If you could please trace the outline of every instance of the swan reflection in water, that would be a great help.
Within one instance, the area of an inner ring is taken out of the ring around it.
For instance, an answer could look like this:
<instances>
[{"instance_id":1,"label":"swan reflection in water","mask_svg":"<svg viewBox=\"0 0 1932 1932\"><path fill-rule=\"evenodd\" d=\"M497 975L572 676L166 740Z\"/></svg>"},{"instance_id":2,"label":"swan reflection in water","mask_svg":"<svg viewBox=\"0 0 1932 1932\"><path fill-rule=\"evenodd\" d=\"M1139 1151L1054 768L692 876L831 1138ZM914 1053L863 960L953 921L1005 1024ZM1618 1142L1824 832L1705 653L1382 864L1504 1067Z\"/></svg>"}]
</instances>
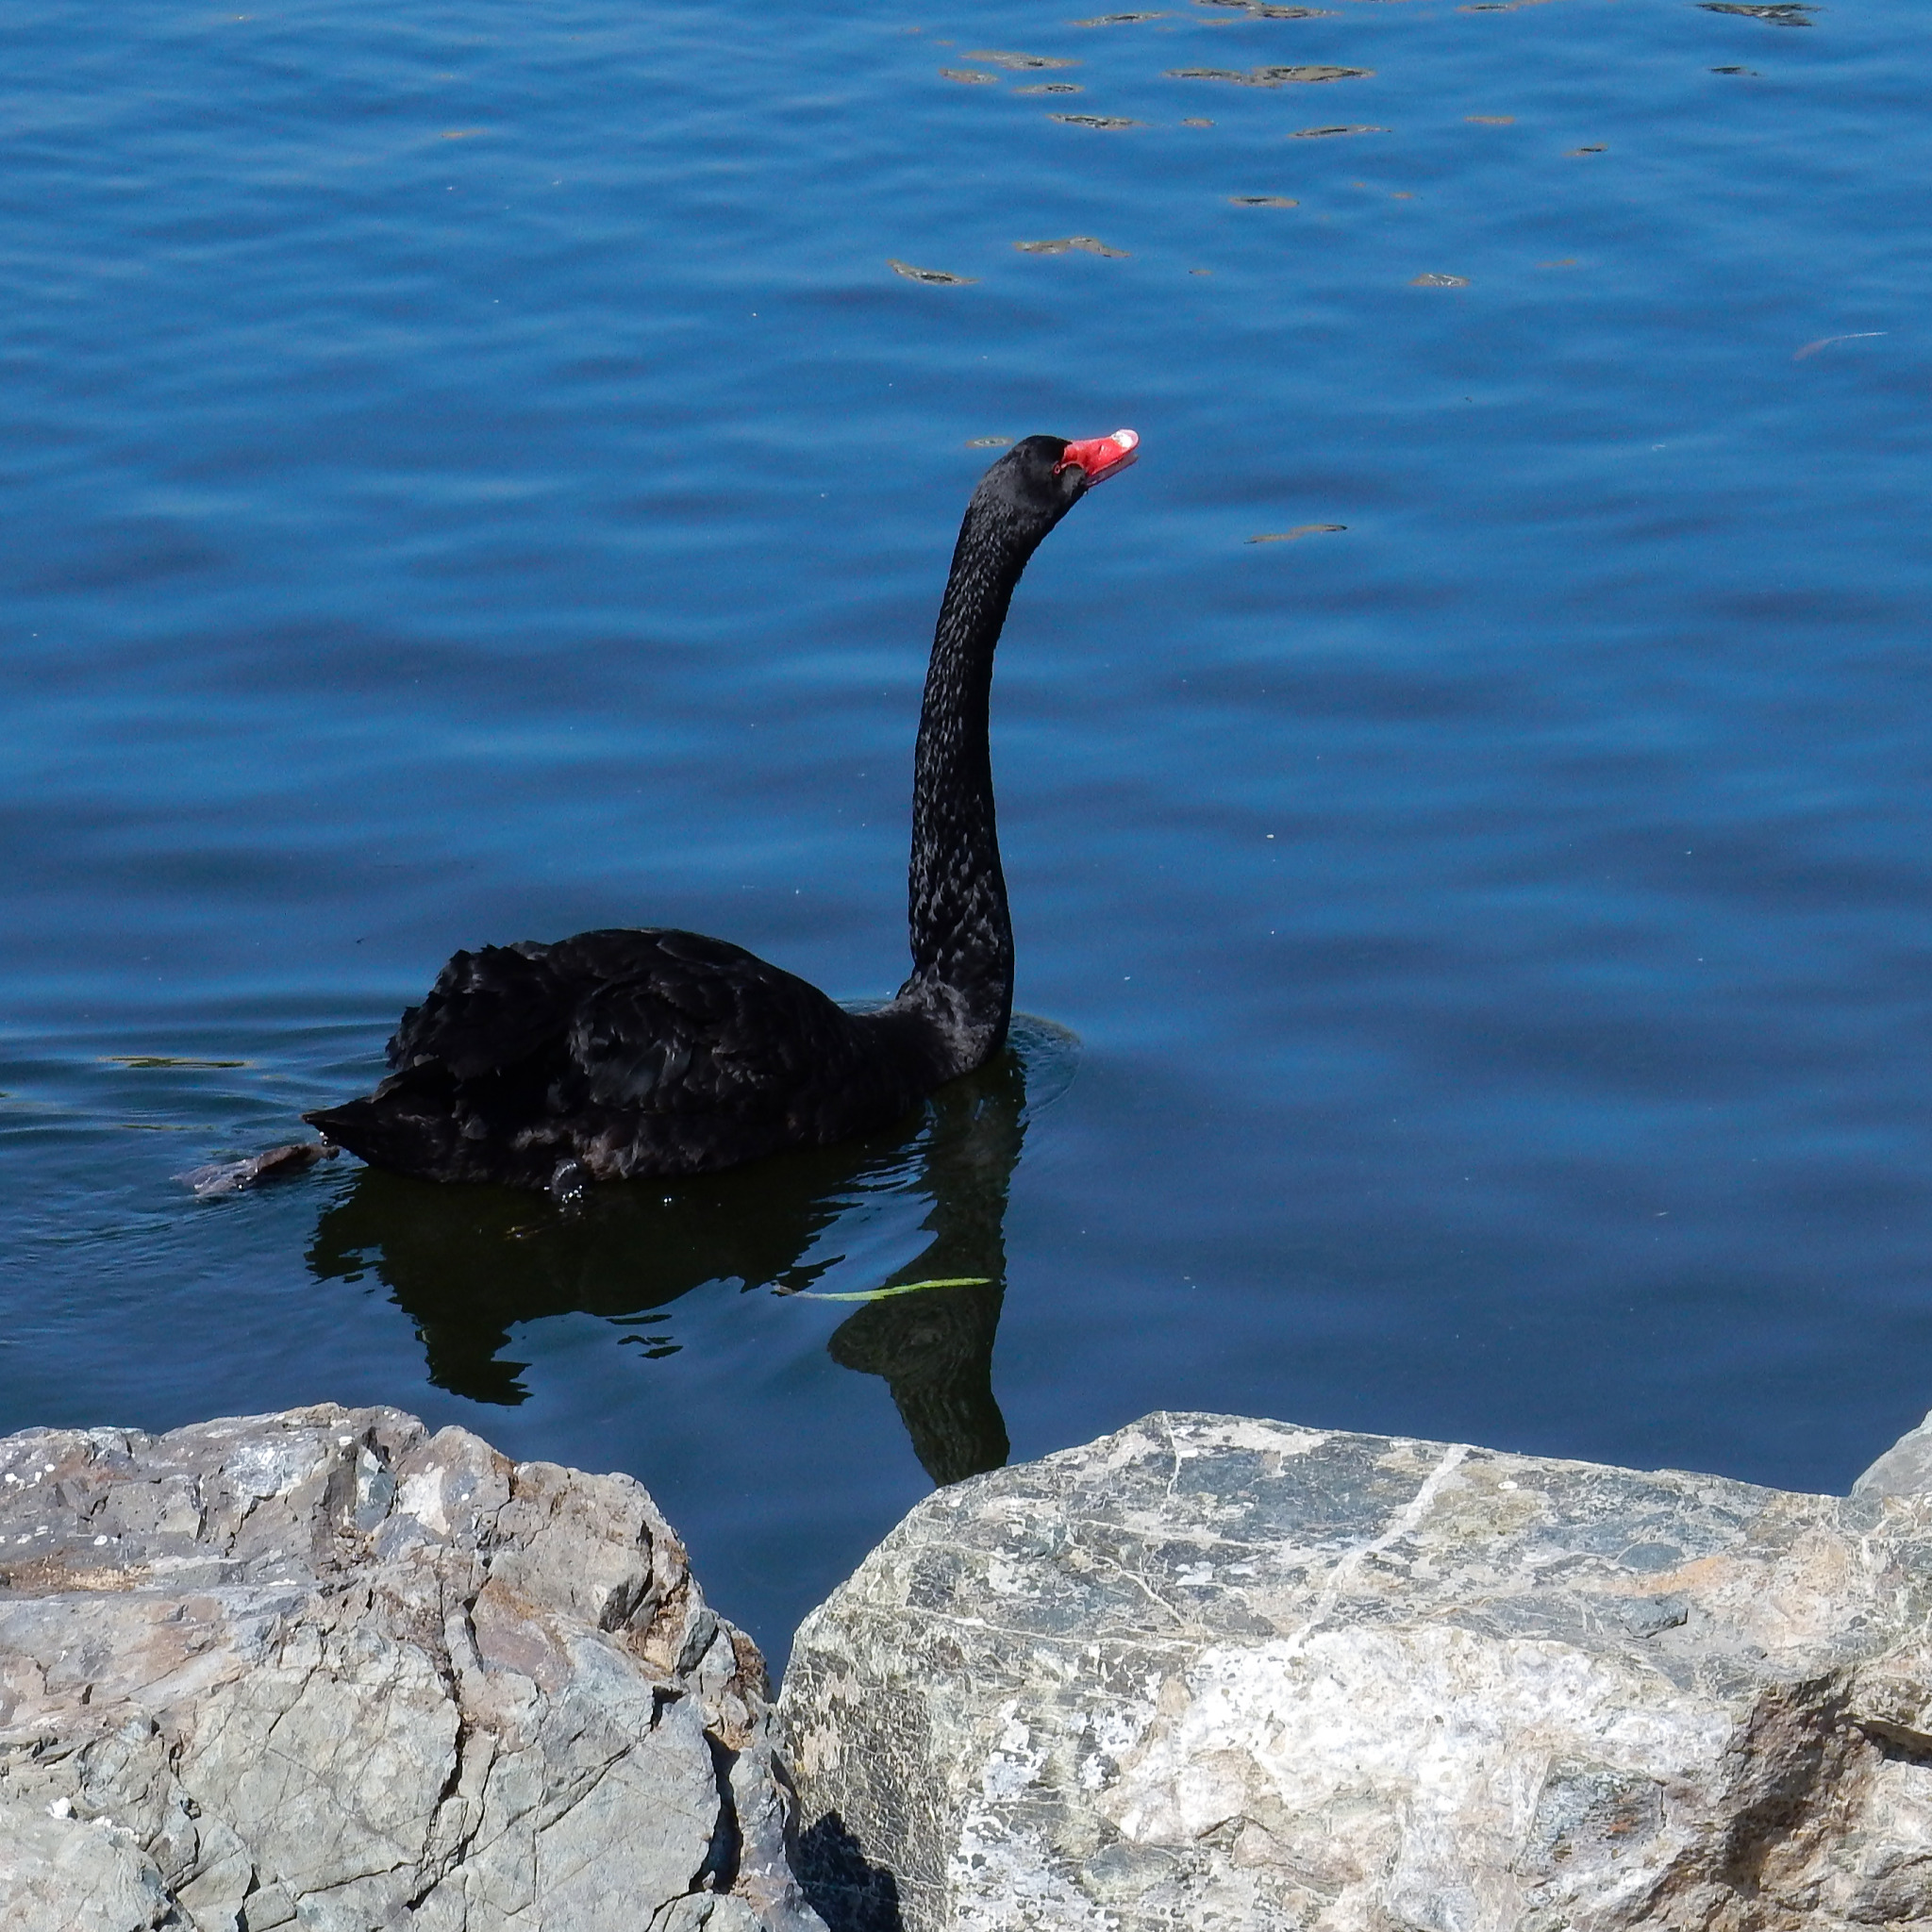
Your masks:
<instances>
[{"instance_id":1,"label":"swan reflection in water","mask_svg":"<svg viewBox=\"0 0 1932 1932\"><path fill-rule=\"evenodd\" d=\"M929 1289L863 1304L831 1335L827 1350L840 1366L885 1379L923 1467L941 1485L1004 1464L1008 1435L991 1389L991 1354L1005 1291L1004 1219L1010 1182L1029 1123L1071 1081L1077 1049L1073 1036L1048 1023L1015 1015L1009 1044L986 1066L940 1089L905 1130L827 1149L788 1153L716 1175L595 1187L574 1213L510 1189L429 1185L368 1168L321 1218L308 1260L318 1278L356 1280L373 1273L416 1324L432 1384L473 1400L510 1406L525 1400L521 1363L503 1358L515 1324L581 1311L631 1328L647 1355L672 1352L672 1305L697 1287L735 1278L744 1289L812 1293L896 1204L924 1205L925 1247L884 1280L835 1276L839 1289L878 1288L904 1281L979 1277L969 1285Z\"/></svg>"}]
</instances>

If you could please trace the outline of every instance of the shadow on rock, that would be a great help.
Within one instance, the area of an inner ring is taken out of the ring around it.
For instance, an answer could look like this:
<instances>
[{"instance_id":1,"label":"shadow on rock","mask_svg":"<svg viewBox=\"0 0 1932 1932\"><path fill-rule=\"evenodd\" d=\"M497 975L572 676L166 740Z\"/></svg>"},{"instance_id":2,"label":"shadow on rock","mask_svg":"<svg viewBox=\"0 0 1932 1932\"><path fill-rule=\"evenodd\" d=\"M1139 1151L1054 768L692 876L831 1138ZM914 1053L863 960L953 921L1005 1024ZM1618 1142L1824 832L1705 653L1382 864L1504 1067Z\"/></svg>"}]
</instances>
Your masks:
<instances>
[{"instance_id":1,"label":"shadow on rock","mask_svg":"<svg viewBox=\"0 0 1932 1932\"><path fill-rule=\"evenodd\" d=\"M924 1468L941 1485L1005 1463L1009 1444L991 1386L991 1354L1005 1290L1004 1213L1029 1116L1066 1087L1077 1049L1071 1036L1037 1021L1015 1020L1013 1043L991 1065L941 1091L898 1134L774 1158L714 1176L598 1187L569 1212L531 1193L479 1186L439 1186L365 1169L320 1219L308 1258L318 1279L356 1282L373 1274L414 1322L433 1384L473 1400L510 1406L526 1400L523 1363L505 1357L516 1324L578 1311L654 1333L627 1335L649 1355L674 1352L672 1306L694 1289L718 1282L807 1292L844 1258L841 1224L866 1220L891 1198L925 1203L926 1247L891 1280L977 1277L974 1286L929 1291L866 1304L836 1331L827 1347L840 1365L886 1380Z\"/></svg>"},{"instance_id":2,"label":"shadow on rock","mask_svg":"<svg viewBox=\"0 0 1932 1932\"><path fill-rule=\"evenodd\" d=\"M800 1835L792 1863L806 1896L831 1932L904 1932L896 1878L889 1868L868 1861L858 1840L836 1811L826 1814Z\"/></svg>"}]
</instances>

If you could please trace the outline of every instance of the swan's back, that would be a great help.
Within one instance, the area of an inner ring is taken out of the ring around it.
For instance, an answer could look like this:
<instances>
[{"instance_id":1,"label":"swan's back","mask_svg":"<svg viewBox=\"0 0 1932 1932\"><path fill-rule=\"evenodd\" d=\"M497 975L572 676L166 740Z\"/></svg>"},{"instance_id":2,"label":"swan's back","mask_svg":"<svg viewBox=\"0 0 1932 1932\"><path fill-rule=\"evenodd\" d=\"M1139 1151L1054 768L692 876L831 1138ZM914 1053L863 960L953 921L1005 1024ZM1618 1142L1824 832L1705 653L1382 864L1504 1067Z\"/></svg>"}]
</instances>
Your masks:
<instances>
[{"instance_id":1,"label":"swan's back","mask_svg":"<svg viewBox=\"0 0 1932 1932\"><path fill-rule=\"evenodd\" d=\"M849 1014L809 984L731 943L674 928L593 930L553 944L526 942L456 953L421 1006L407 1010L387 1052L392 1073L370 1098L306 1116L329 1138L375 1164L426 1177L546 1185L560 1161L579 1160L593 1178L688 1174L731 1166L787 1145L824 1144L892 1123L927 1090L912 1040L901 1043L890 1018Z\"/></svg>"}]
</instances>

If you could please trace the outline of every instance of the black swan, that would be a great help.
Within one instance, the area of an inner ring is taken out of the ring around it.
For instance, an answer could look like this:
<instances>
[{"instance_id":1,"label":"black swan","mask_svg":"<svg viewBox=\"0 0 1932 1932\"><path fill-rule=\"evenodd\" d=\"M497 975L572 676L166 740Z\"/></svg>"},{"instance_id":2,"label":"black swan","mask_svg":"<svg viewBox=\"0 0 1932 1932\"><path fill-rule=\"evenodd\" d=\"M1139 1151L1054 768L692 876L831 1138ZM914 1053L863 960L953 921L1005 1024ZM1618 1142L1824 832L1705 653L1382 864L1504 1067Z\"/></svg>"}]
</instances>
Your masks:
<instances>
[{"instance_id":1,"label":"black swan","mask_svg":"<svg viewBox=\"0 0 1932 1932\"><path fill-rule=\"evenodd\" d=\"M891 1001L872 1012L849 1013L809 984L727 942L675 929L611 929L454 955L421 1006L408 1009L386 1051L391 1072L371 1096L303 1116L327 1138L378 1167L441 1181L488 1181L575 1194L588 1179L688 1174L729 1167L790 1146L824 1145L891 1124L939 1085L982 1065L1006 1042L1011 1012L1014 948L996 837L989 741L989 702L994 655L1013 591L1035 548L1087 489L1136 459L1139 438L1128 429L1083 441L1032 435L996 459L975 489L963 519L936 628L917 741L908 891L912 973Z\"/></svg>"}]
</instances>

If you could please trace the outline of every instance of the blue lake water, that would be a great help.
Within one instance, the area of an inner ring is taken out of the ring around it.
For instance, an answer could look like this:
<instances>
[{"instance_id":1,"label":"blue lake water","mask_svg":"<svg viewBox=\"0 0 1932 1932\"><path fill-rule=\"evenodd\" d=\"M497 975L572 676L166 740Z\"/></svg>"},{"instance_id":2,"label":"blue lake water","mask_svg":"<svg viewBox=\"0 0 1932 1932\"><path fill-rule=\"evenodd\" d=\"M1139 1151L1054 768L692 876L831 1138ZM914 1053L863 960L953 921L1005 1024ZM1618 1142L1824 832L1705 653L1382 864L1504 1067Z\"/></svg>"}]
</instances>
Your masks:
<instances>
[{"instance_id":1,"label":"blue lake water","mask_svg":"<svg viewBox=\"0 0 1932 1932\"><path fill-rule=\"evenodd\" d=\"M394 1403L529 1456L636 1473L687 1534L712 1598L781 1657L794 1623L939 1474L1081 1441L1154 1407L1205 1407L1833 1490L1932 1406L1932 686L1924 662L1932 47L1905 0L1756 13L1658 0L1340 1L1308 16L1187 0L1099 25L1011 0L944 9L820 6L225 3L224 8L42 7L8 22L0 231L3 919L0 923L0 1423L171 1424L322 1399ZM717 932L856 1000L902 977L910 750L929 629L959 512L995 438L1139 429L1142 460L1073 514L1031 565L1000 653L993 744L1024 1012L1014 1058L939 1100L915 1135L670 1188L607 1190L573 1221L537 1198L404 1184L341 1160L270 1191L197 1203L173 1175L299 1133L298 1112L368 1088L393 1021L456 946L641 923ZM865 1306L798 1299L940 1274L987 1283Z\"/></svg>"}]
</instances>

